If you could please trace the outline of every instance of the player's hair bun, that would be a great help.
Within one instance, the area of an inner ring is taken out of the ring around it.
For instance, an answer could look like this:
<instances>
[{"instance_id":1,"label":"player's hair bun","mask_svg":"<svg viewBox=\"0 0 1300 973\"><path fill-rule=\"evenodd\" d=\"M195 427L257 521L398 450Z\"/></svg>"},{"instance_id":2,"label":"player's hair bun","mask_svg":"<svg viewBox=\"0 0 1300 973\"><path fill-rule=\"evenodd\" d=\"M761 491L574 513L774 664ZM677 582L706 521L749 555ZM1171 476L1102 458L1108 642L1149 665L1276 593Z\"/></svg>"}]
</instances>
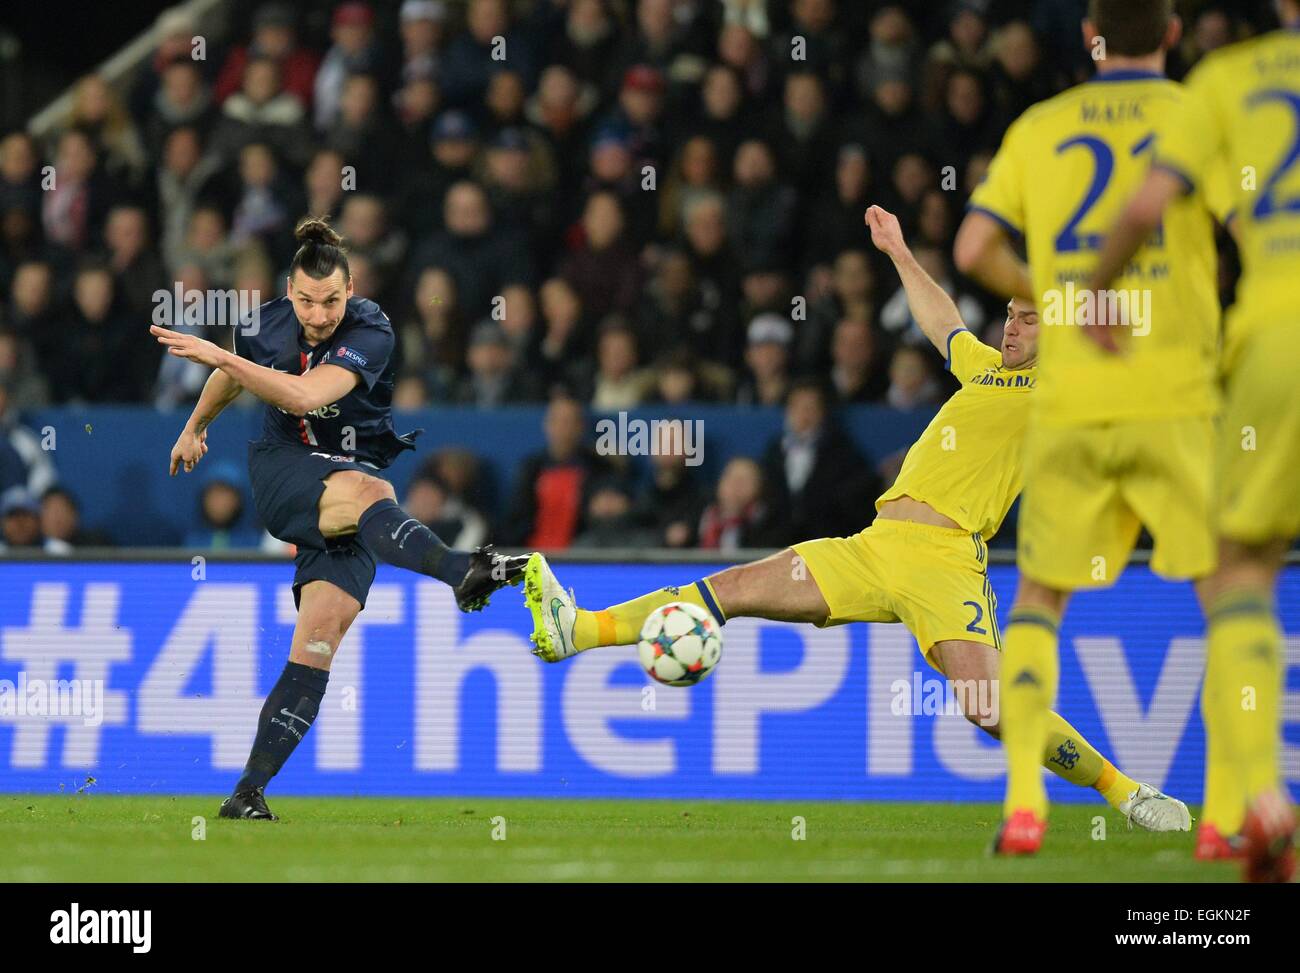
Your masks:
<instances>
[{"instance_id":1,"label":"player's hair bun","mask_svg":"<svg viewBox=\"0 0 1300 973\"><path fill-rule=\"evenodd\" d=\"M290 275L299 270L316 280L327 278L338 269L342 269L345 281L351 278L346 252L342 245L342 237L331 227L326 219L309 217L300 221L295 228L295 238L299 245L291 264Z\"/></svg>"},{"instance_id":2,"label":"player's hair bun","mask_svg":"<svg viewBox=\"0 0 1300 973\"><path fill-rule=\"evenodd\" d=\"M317 244L338 247L342 244L342 238L329 224L326 219L308 217L299 222L295 230L295 239L300 245Z\"/></svg>"}]
</instances>

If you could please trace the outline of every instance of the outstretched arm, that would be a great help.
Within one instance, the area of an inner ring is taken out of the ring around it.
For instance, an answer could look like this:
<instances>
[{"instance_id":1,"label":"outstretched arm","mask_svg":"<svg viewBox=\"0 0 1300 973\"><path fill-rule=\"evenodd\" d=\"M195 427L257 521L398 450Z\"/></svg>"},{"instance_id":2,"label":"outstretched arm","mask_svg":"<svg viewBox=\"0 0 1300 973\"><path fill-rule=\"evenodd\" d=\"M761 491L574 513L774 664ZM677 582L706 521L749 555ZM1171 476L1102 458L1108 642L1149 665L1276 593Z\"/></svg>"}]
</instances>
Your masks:
<instances>
[{"instance_id":1,"label":"outstretched arm","mask_svg":"<svg viewBox=\"0 0 1300 973\"><path fill-rule=\"evenodd\" d=\"M916 321L926 336L943 355L947 355L949 338L952 333L965 327L957 307L949 296L927 273L917 261L905 242L896 216L878 206L868 207L864 219L870 230L873 244L891 259L904 286L909 306Z\"/></svg>"},{"instance_id":2,"label":"outstretched arm","mask_svg":"<svg viewBox=\"0 0 1300 973\"><path fill-rule=\"evenodd\" d=\"M319 366L302 375L292 375L256 364L199 337L154 325L149 328L169 353L222 371L232 380L262 400L292 415L303 416L318 408L335 402L350 392L362 380L360 375L340 366L331 364Z\"/></svg>"}]
</instances>

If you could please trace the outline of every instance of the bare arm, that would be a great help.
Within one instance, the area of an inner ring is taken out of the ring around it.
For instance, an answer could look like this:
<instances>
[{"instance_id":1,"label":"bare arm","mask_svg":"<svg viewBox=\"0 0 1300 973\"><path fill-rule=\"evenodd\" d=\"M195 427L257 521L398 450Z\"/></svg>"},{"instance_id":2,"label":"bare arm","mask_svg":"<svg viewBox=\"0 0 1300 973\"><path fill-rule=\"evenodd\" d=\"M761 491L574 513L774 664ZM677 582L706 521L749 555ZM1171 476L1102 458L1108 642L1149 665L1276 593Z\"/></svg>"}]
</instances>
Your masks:
<instances>
[{"instance_id":1,"label":"bare arm","mask_svg":"<svg viewBox=\"0 0 1300 973\"><path fill-rule=\"evenodd\" d=\"M960 272L994 293L1004 297L1015 297L1034 302L1032 282L1027 264L1017 255L1003 226L987 214L979 211L972 211L967 213L958 231L954 245L954 263Z\"/></svg>"},{"instance_id":2,"label":"bare arm","mask_svg":"<svg viewBox=\"0 0 1300 973\"><path fill-rule=\"evenodd\" d=\"M904 240L897 218L883 208L873 205L866 211L865 220L871 232L873 244L891 259L903 284L911 313L923 332L941 353L947 355L949 339L952 333L965 327L957 307L949 296L927 273L917 261Z\"/></svg>"},{"instance_id":3,"label":"bare arm","mask_svg":"<svg viewBox=\"0 0 1300 973\"><path fill-rule=\"evenodd\" d=\"M237 385L246 389L263 401L293 415L302 416L320 407L335 402L350 392L362 380L358 374L337 365L322 365L303 375L291 375L253 363L201 338L154 325L150 330L167 349L168 353L218 369Z\"/></svg>"},{"instance_id":4,"label":"bare arm","mask_svg":"<svg viewBox=\"0 0 1300 973\"><path fill-rule=\"evenodd\" d=\"M209 376L187 423L185 429L196 434L204 433L221 412L236 399L242 390L241 386L220 370L215 370Z\"/></svg>"},{"instance_id":5,"label":"bare arm","mask_svg":"<svg viewBox=\"0 0 1300 973\"><path fill-rule=\"evenodd\" d=\"M199 399L171 451L169 473L174 476L180 468L189 473L209 449L206 443L207 429L216 418L241 392L240 386L218 369L211 374L205 384Z\"/></svg>"}]
</instances>

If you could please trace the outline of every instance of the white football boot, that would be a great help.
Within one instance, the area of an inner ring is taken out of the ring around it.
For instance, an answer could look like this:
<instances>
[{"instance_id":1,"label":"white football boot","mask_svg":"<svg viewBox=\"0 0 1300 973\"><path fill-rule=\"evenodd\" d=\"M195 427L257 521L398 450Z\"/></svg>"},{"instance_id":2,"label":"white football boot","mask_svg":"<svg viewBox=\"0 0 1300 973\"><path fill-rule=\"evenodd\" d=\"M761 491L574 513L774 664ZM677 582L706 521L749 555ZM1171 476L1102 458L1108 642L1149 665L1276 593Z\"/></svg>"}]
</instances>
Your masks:
<instances>
[{"instance_id":1,"label":"white football boot","mask_svg":"<svg viewBox=\"0 0 1300 973\"><path fill-rule=\"evenodd\" d=\"M1139 786L1119 808L1128 821L1130 829L1135 825L1141 829L1156 832L1190 831L1191 825L1191 815L1186 805L1180 800L1167 796L1149 784L1139 782Z\"/></svg>"},{"instance_id":2,"label":"white football boot","mask_svg":"<svg viewBox=\"0 0 1300 973\"><path fill-rule=\"evenodd\" d=\"M560 584L542 554L536 552L530 556L524 571L524 583L525 603L533 617L534 629L530 639L535 645L533 653L548 662L553 663L577 654L573 639L577 608L572 591L566 591Z\"/></svg>"}]
</instances>

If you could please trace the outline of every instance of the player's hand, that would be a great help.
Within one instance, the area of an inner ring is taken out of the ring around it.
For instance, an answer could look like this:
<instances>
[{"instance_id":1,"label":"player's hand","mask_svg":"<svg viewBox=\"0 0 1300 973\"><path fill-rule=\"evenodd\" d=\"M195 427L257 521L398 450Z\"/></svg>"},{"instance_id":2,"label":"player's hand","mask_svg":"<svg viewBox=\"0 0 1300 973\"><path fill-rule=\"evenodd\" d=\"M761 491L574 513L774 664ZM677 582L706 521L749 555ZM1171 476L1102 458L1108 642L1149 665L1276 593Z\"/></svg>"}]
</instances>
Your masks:
<instances>
[{"instance_id":1,"label":"player's hand","mask_svg":"<svg viewBox=\"0 0 1300 973\"><path fill-rule=\"evenodd\" d=\"M191 472L202 457L207 453L208 449L206 442L207 433L206 429L196 434L187 430L182 432L171 452L169 475L174 476L182 467L186 473Z\"/></svg>"},{"instance_id":2,"label":"player's hand","mask_svg":"<svg viewBox=\"0 0 1300 973\"><path fill-rule=\"evenodd\" d=\"M864 220L870 231L873 244L881 251L892 258L900 254L907 249L897 217L878 205L872 205L865 211Z\"/></svg>"},{"instance_id":3,"label":"player's hand","mask_svg":"<svg viewBox=\"0 0 1300 973\"><path fill-rule=\"evenodd\" d=\"M214 343L193 335L151 324L150 331L165 348L169 354L211 367L217 368L226 352Z\"/></svg>"}]
</instances>

